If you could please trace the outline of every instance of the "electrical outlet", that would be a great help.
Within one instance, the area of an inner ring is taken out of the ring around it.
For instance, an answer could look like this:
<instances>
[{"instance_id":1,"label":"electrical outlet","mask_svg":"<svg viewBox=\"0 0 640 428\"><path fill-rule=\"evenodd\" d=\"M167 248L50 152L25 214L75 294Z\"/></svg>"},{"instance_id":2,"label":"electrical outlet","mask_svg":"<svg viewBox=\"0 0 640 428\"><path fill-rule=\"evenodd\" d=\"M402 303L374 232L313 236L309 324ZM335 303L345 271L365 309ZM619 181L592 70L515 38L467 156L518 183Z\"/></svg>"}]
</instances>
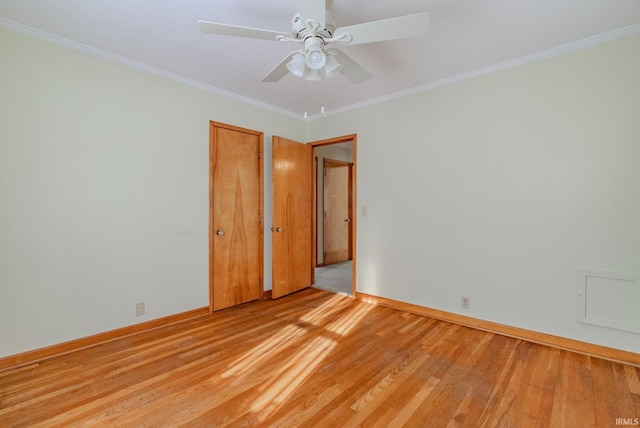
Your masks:
<instances>
[{"instance_id":1,"label":"electrical outlet","mask_svg":"<svg viewBox=\"0 0 640 428\"><path fill-rule=\"evenodd\" d=\"M136 303L136 316L140 316L145 314L145 303L143 302L138 302L140 303Z\"/></svg>"},{"instance_id":2,"label":"electrical outlet","mask_svg":"<svg viewBox=\"0 0 640 428\"><path fill-rule=\"evenodd\" d=\"M465 296L461 297L461 308L466 309L470 309L470 298L468 297L463 297Z\"/></svg>"}]
</instances>

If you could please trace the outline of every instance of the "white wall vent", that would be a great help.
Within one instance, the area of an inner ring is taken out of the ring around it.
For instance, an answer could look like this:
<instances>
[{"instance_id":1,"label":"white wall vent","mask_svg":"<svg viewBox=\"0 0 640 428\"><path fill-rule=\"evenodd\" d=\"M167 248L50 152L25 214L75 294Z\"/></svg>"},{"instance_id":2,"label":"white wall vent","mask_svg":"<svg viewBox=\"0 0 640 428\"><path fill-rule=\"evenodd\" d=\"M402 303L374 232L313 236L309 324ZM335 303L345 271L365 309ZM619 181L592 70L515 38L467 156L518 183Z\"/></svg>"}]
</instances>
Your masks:
<instances>
[{"instance_id":1,"label":"white wall vent","mask_svg":"<svg viewBox=\"0 0 640 428\"><path fill-rule=\"evenodd\" d=\"M620 330L640 333L640 275L578 269L578 321L584 323L607 327Z\"/></svg>"}]
</instances>

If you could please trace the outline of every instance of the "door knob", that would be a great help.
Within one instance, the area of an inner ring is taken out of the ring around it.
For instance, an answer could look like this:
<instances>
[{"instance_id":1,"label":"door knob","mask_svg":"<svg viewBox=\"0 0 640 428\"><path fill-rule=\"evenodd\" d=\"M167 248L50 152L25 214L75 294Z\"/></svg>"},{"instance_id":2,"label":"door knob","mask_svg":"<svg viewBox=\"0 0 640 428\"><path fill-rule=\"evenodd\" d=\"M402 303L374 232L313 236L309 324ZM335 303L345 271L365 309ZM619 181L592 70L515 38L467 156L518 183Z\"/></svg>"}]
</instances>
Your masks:
<instances>
[{"instance_id":1,"label":"door knob","mask_svg":"<svg viewBox=\"0 0 640 428\"><path fill-rule=\"evenodd\" d=\"M271 230L273 232L282 232L282 229L278 227L272 227Z\"/></svg>"},{"instance_id":2,"label":"door knob","mask_svg":"<svg viewBox=\"0 0 640 428\"><path fill-rule=\"evenodd\" d=\"M222 230L217 230L216 233L216 235L220 235L220 236L224 235L224 231Z\"/></svg>"},{"instance_id":3,"label":"door knob","mask_svg":"<svg viewBox=\"0 0 640 428\"><path fill-rule=\"evenodd\" d=\"M343 220L346 222L350 222L352 220L348 219Z\"/></svg>"}]
</instances>

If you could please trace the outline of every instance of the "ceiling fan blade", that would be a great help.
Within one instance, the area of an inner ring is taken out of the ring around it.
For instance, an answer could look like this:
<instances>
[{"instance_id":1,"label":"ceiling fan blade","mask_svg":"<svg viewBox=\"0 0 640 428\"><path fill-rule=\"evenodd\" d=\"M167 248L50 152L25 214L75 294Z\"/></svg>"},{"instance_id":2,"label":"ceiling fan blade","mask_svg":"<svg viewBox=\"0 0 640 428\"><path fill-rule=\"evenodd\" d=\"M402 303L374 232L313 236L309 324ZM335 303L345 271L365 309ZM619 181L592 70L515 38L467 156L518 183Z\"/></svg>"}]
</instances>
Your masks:
<instances>
[{"instance_id":1,"label":"ceiling fan blade","mask_svg":"<svg viewBox=\"0 0 640 428\"><path fill-rule=\"evenodd\" d=\"M328 50L329 53L336 55L336 59L342 67L340 68L339 72L349 80L355 84L359 84L371 78L373 76L342 51L338 49L333 48Z\"/></svg>"},{"instance_id":2,"label":"ceiling fan blade","mask_svg":"<svg viewBox=\"0 0 640 428\"><path fill-rule=\"evenodd\" d=\"M261 82L276 82L282 79L289 71L287 67L287 63L292 60L292 56L297 52L292 52L286 57L273 69L266 75L261 79Z\"/></svg>"},{"instance_id":3,"label":"ceiling fan blade","mask_svg":"<svg viewBox=\"0 0 640 428\"><path fill-rule=\"evenodd\" d=\"M319 27L321 30L325 28L325 16L326 18L325 0L298 0L298 12L300 15L302 24L306 24L306 21L310 19L316 21L321 25Z\"/></svg>"},{"instance_id":4,"label":"ceiling fan blade","mask_svg":"<svg viewBox=\"0 0 640 428\"><path fill-rule=\"evenodd\" d=\"M419 13L410 15L376 21L339 28L335 31L336 37L343 33L347 33L353 35L353 40L348 44L352 45L369 43L390 40L422 36L427 33L429 22L429 13Z\"/></svg>"},{"instance_id":5,"label":"ceiling fan blade","mask_svg":"<svg viewBox=\"0 0 640 428\"><path fill-rule=\"evenodd\" d=\"M286 34L279 32L268 30L225 24L203 21L198 21L200 32L213 34L260 39L277 41L277 36Z\"/></svg>"}]
</instances>

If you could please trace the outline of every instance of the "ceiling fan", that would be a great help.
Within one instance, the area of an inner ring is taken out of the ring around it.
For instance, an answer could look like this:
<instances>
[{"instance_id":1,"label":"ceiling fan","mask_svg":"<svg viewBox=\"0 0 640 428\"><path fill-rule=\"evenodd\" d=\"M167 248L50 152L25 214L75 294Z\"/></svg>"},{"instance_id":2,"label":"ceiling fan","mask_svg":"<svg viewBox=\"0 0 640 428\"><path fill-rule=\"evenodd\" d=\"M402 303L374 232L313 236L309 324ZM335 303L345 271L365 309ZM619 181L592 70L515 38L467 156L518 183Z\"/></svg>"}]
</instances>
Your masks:
<instances>
[{"instance_id":1,"label":"ceiling fan","mask_svg":"<svg viewBox=\"0 0 640 428\"><path fill-rule=\"evenodd\" d=\"M339 72L356 85L373 77L368 72L338 48L329 48L330 44L356 45L426 35L430 16L426 12L375 21L338 28L335 16L325 9L325 0L298 0L298 12L292 17L292 29L290 34L269 30L203 21L198 21L200 31L213 34L298 43L302 46L300 50L291 53L286 57L271 71L260 80L264 82L277 82L289 72L306 80L321 80L323 76L330 77Z\"/></svg>"}]
</instances>

